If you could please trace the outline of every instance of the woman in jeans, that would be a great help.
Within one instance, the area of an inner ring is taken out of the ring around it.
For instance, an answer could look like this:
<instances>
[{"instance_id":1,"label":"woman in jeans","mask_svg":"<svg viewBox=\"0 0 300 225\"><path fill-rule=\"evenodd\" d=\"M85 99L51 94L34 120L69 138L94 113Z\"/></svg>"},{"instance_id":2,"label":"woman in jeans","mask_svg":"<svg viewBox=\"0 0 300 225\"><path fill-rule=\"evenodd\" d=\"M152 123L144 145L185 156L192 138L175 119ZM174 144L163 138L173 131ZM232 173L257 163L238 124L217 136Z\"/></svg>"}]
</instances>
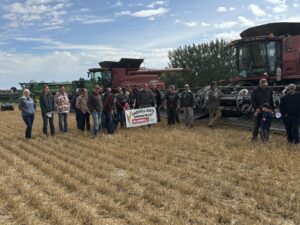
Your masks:
<instances>
[{"instance_id":1,"label":"woman in jeans","mask_svg":"<svg viewBox=\"0 0 300 225\"><path fill-rule=\"evenodd\" d=\"M24 89L23 94L23 95L19 100L19 110L21 110L22 116L23 119L26 125L25 138L28 141L32 136L32 128L34 119L35 109L35 105L34 101L30 96L30 92L28 89Z\"/></svg>"},{"instance_id":2,"label":"woman in jeans","mask_svg":"<svg viewBox=\"0 0 300 225\"><path fill-rule=\"evenodd\" d=\"M62 133L68 132L68 116L70 109L70 102L68 96L68 95L65 91L65 90L64 86L60 86L59 92L56 93L55 97L55 101L58 113L59 121L59 128Z\"/></svg>"},{"instance_id":3,"label":"woman in jeans","mask_svg":"<svg viewBox=\"0 0 300 225\"><path fill-rule=\"evenodd\" d=\"M42 94L40 98L40 106L42 114L43 122L43 133L46 135L48 135L48 121L49 121L51 137L52 136L55 134L54 119L54 113L55 107L54 98L52 94L50 93L48 85L44 85Z\"/></svg>"}]
</instances>

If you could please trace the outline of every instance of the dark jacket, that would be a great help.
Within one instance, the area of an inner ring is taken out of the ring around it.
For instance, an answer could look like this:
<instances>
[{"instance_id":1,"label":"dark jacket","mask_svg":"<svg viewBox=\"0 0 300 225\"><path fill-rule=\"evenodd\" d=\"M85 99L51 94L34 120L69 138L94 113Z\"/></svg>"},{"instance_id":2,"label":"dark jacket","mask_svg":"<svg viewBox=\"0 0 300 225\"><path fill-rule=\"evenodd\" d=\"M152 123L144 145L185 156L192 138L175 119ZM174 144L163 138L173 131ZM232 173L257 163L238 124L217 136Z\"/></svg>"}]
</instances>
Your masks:
<instances>
[{"instance_id":1,"label":"dark jacket","mask_svg":"<svg viewBox=\"0 0 300 225\"><path fill-rule=\"evenodd\" d=\"M116 98L116 107L118 111L122 111L123 110L126 103L128 103L129 99L126 99L128 98L124 95L126 94L120 93L119 94Z\"/></svg>"},{"instance_id":2,"label":"dark jacket","mask_svg":"<svg viewBox=\"0 0 300 225\"><path fill-rule=\"evenodd\" d=\"M40 98L40 104L41 112L44 113L55 111L55 107L54 96L53 96L49 93L46 95L42 94Z\"/></svg>"},{"instance_id":3,"label":"dark jacket","mask_svg":"<svg viewBox=\"0 0 300 225\"><path fill-rule=\"evenodd\" d=\"M252 92L251 97L251 103L254 110L261 107L264 103L268 103L270 105L271 109L274 109L273 95L273 91L270 87L266 87L265 89L260 88L262 87L258 87Z\"/></svg>"},{"instance_id":4,"label":"dark jacket","mask_svg":"<svg viewBox=\"0 0 300 225\"><path fill-rule=\"evenodd\" d=\"M140 92L139 99L139 103L140 107L150 107L155 105L156 103L155 99L152 93L153 92L149 90L145 91L147 90L143 90Z\"/></svg>"},{"instance_id":5,"label":"dark jacket","mask_svg":"<svg viewBox=\"0 0 300 225\"><path fill-rule=\"evenodd\" d=\"M112 94L113 93L105 93L103 103L103 107L104 111L110 112L114 110L114 98Z\"/></svg>"},{"instance_id":6,"label":"dark jacket","mask_svg":"<svg viewBox=\"0 0 300 225\"><path fill-rule=\"evenodd\" d=\"M195 101L193 93L190 91L186 92L188 91L184 91L181 96L180 103L182 108L183 107L193 107L195 105Z\"/></svg>"},{"instance_id":7,"label":"dark jacket","mask_svg":"<svg viewBox=\"0 0 300 225\"><path fill-rule=\"evenodd\" d=\"M300 93L296 93L292 95L286 95L281 98L280 105L280 111L283 116L287 114L291 116L300 116Z\"/></svg>"},{"instance_id":8,"label":"dark jacket","mask_svg":"<svg viewBox=\"0 0 300 225\"><path fill-rule=\"evenodd\" d=\"M94 91L93 94L88 97L88 107L91 113L95 111L97 112L101 112L103 108L102 103L101 95L100 94L96 94Z\"/></svg>"},{"instance_id":9,"label":"dark jacket","mask_svg":"<svg viewBox=\"0 0 300 225\"><path fill-rule=\"evenodd\" d=\"M262 112L261 124L260 125L261 129L265 130L269 130L272 120L273 116L273 113L271 112Z\"/></svg>"},{"instance_id":10,"label":"dark jacket","mask_svg":"<svg viewBox=\"0 0 300 225\"><path fill-rule=\"evenodd\" d=\"M154 90L154 88L152 89L151 90L155 98L156 104L157 106L161 106L162 102L161 94L159 90L155 88Z\"/></svg>"},{"instance_id":11,"label":"dark jacket","mask_svg":"<svg viewBox=\"0 0 300 225\"><path fill-rule=\"evenodd\" d=\"M136 88L135 88L131 91L130 96L130 101L132 108L134 103L135 101L135 108L139 108L139 99L140 91Z\"/></svg>"},{"instance_id":12,"label":"dark jacket","mask_svg":"<svg viewBox=\"0 0 300 225\"><path fill-rule=\"evenodd\" d=\"M166 107L169 108L176 109L178 105L180 98L177 92L175 92L173 93L169 91L165 96L166 102Z\"/></svg>"}]
</instances>

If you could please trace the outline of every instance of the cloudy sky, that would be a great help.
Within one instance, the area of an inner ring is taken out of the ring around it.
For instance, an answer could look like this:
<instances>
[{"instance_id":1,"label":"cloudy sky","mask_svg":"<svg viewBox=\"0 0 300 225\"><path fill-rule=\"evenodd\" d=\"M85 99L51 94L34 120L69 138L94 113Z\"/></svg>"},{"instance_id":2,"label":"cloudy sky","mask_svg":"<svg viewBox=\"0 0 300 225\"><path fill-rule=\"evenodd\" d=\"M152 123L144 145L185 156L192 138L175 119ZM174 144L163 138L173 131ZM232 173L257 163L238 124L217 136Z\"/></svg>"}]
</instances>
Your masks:
<instances>
[{"instance_id":1,"label":"cloudy sky","mask_svg":"<svg viewBox=\"0 0 300 225\"><path fill-rule=\"evenodd\" d=\"M99 62L103 60L112 60L117 61L122 57L144 58L146 68L165 68L168 64L167 54L169 50L194 43L198 44L219 38L223 38L227 40L237 39L240 32L249 27L270 22L285 21L300 22L300 0L213 0L207 1L199 0L64 0L0 0L0 89L18 86L18 82L41 81L70 81L86 76L87 68L98 67Z\"/></svg>"}]
</instances>

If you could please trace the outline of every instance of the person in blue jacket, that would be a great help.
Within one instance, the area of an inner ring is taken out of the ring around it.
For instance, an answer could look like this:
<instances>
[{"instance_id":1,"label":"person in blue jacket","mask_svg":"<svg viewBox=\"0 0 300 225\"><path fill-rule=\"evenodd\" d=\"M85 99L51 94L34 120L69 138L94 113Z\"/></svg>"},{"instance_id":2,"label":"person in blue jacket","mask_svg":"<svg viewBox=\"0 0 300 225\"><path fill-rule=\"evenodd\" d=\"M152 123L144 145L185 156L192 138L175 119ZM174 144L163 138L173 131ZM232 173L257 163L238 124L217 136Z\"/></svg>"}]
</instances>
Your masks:
<instances>
[{"instance_id":1,"label":"person in blue jacket","mask_svg":"<svg viewBox=\"0 0 300 225\"><path fill-rule=\"evenodd\" d=\"M24 89L23 94L23 95L19 100L19 105L18 107L21 112L22 116L23 119L26 125L25 138L28 141L32 136L32 129L34 120L34 116L36 108L34 100L30 97L30 92L28 89Z\"/></svg>"}]
</instances>

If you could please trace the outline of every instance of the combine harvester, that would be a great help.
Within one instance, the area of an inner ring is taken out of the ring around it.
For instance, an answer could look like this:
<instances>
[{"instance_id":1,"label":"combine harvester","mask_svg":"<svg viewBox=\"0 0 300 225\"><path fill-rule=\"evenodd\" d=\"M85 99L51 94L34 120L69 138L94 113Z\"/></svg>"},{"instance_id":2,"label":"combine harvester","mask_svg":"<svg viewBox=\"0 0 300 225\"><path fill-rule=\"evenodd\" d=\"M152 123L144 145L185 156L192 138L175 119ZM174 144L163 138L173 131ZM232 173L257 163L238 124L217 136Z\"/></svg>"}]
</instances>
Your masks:
<instances>
[{"instance_id":1,"label":"combine harvester","mask_svg":"<svg viewBox=\"0 0 300 225\"><path fill-rule=\"evenodd\" d=\"M221 121L223 124L248 128L252 128L252 120L248 116L252 113L251 98L251 93L257 86L261 78L267 78L270 87L274 90L274 102L278 108L281 97L284 95L287 84L292 83L299 85L300 79L300 23L270 23L247 29L240 34L241 38L230 43L230 46L235 48L236 55L237 75L232 81L231 85L220 87L221 97L221 109L223 118ZM207 87L198 91L196 96L198 107L202 107L207 97ZM272 130L282 132L284 129L281 122L276 119L272 125Z\"/></svg>"},{"instance_id":2,"label":"combine harvester","mask_svg":"<svg viewBox=\"0 0 300 225\"><path fill-rule=\"evenodd\" d=\"M70 98L81 88L86 88L90 94L96 85L99 85L105 88L110 87L115 90L119 87L127 88L135 86L141 87L146 83L150 86L154 83L159 90L164 90L165 86L164 82L160 78L161 73L176 73L185 71L183 68L150 69L141 68L142 62L143 64L144 59L125 58L121 58L119 62L113 61L103 61L99 63L100 67L96 68L92 68L88 70L88 79L80 78L79 80L75 80L71 82L51 82L47 83L43 82L23 83L20 83L22 90L26 88L30 90L36 101L39 101L39 97L42 91L43 86L47 84L54 95L58 91L60 85L64 85L67 92Z\"/></svg>"}]
</instances>

